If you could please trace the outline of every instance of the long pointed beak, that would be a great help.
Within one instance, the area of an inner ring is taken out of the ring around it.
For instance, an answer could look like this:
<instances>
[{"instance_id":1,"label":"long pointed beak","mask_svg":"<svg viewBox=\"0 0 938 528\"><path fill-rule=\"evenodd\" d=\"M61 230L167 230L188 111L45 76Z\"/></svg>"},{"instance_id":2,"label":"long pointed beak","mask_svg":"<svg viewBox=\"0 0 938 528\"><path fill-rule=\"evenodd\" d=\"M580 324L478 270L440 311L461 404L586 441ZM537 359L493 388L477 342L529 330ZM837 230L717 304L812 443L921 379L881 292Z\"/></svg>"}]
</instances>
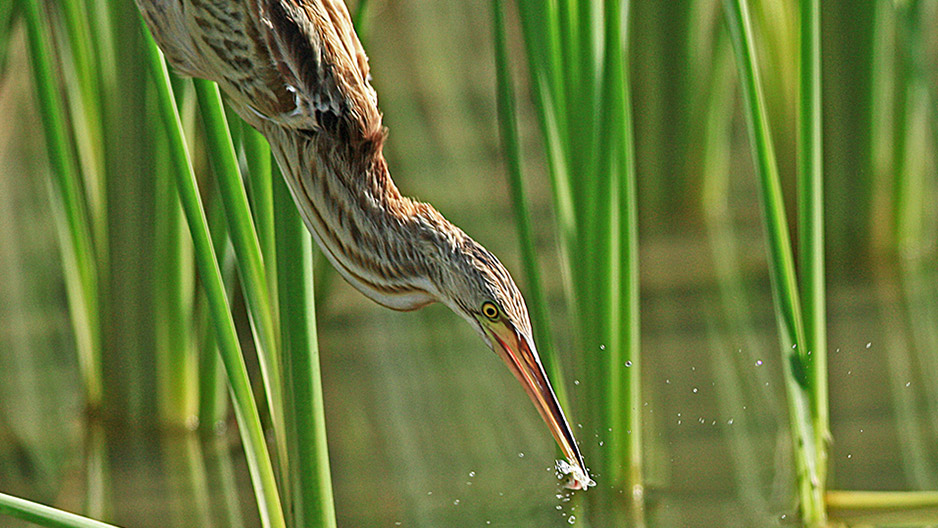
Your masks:
<instances>
[{"instance_id":1,"label":"long pointed beak","mask_svg":"<svg viewBox=\"0 0 938 528\"><path fill-rule=\"evenodd\" d=\"M594 484L589 477L585 464L571 429L556 397L535 348L528 338L512 329L504 337L489 329L493 342L493 347L506 363L515 376L519 380L547 425L567 460L568 464L558 464L558 469L565 473L572 473L567 487L574 489L585 489Z\"/></svg>"}]
</instances>

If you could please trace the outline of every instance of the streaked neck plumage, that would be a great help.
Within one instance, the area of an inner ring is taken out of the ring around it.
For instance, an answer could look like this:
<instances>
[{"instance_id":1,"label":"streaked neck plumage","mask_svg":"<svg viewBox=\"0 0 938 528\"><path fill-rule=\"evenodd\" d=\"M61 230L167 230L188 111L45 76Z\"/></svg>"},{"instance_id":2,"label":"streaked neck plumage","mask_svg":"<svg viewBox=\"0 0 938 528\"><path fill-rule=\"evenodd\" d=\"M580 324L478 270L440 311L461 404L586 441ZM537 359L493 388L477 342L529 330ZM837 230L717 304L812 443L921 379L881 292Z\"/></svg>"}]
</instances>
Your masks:
<instances>
[{"instance_id":1,"label":"streaked neck plumage","mask_svg":"<svg viewBox=\"0 0 938 528\"><path fill-rule=\"evenodd\" d=\"M440 286L446 282L447 262L468 237L429 205L402 196L391 179L379 144L350 149L347 145L331 144L328 137L313 134L307 135L279 127L268 127L263 131L267 136L276 135L277 139L270 142L280 166L290 173L286 180L306 224L330 261L346 280L367 296L382 305L397 310L412 310L445 298Z\"/></svg>"}]
</instances>

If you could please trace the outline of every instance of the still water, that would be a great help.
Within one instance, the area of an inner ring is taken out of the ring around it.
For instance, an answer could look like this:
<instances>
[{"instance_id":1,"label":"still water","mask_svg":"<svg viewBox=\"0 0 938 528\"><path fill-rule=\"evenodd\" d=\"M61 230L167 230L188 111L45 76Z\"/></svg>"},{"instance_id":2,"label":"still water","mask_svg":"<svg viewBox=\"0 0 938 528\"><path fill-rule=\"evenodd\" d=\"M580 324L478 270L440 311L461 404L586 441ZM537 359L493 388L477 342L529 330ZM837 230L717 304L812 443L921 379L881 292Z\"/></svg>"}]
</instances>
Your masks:
<instances>
[{"instance_id":1,"label":"still water","mask_svg":"<svg viewBox=\"0 0 938 528\"><path fill-rule=\"evenodd\" d=\"M340 526L611 526L596 502L562 491L554 475L552 439L518 384L464 323L439 305L404 315L370 305L346 285L335 280L321 306L320 335L333 478ZM651 526L795 526L790 456L774 324L768 290L759 271L741 273L738 291L680 263L709 257L705 238L675 236L646 243L642 322L647 515ZM183 432L161 433L87 421L81 412L74 361L69 351L65 313L57 313L42 325L23 325L22 343L33 343L31 357L0 352L0 489L130 527L253 527L259 524L234 424L211 439ZM935 333L921 317L931 303L902 293L909 282L880 277L830 285L830 376L833 431L832 489L916 489L935 485L935 381L922 373L922 360L909 352L927 346ZM576 404L567 412L587 453L602 449L605 435L583 420ZM573 373L566 384L575 403L585 384ZM588 493L603 494L603 474L593 474L600 486ZM1 526L26 526L4 518ZM13 334L2 334L9 351ZM917 279L934 279L933 271Z\"/></svg>"}]
</instances>

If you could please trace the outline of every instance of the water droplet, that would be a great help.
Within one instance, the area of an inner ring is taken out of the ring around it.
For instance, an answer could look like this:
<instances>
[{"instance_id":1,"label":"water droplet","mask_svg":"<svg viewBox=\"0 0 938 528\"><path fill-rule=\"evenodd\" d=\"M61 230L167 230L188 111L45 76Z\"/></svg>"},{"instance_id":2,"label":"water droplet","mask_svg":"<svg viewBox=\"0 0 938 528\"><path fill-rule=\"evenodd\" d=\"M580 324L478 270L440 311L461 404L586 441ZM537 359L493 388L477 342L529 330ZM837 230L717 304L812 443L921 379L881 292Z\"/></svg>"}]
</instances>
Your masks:
<instances>
[{"instance_id":1,"label":"water droplet","mask_svg":"<svg viewBox=\"0 0 938 528\"><path fill-rule=\"evenodd\" d=\"M625 365L627 368L632 366L632 360L631 362L630 360L625 362Z\"/></svg>"},{"instance_id":2,"label":"water droplet","mask_svg":"<svg viewBox=\"0 0 938 528\"><path fill-rule=\"evenodd\" d=\"M912 382L907 382L905 385L905 387L910 387L911 383Z\"/></svg>"},{"instance_id":3,"label":"water droplet","mask_svg":"<svg viewBox=\"0 0 938 528\"><path fill-rule=\"evenodd\" d=\"M665 382L666 384L670 384L670 379L666 379Z\"/></svg>"},{"instance_id":4,"label":"water droplet","mask_svg":"<svg viewBox=\"0 0 938 528\"><path fill-rule=\"evenodd\" d=\"M848 454L847 457L849 459L853 458L852 457L852 454Z\"/></svg>"},{"instance_id":5,"label":"water droplet","mask_svg":"<svg viewBox=\"0 0 938 528\"><path fill-rule=\"evenodd\" d=\"M599 350L605 350L605 348L606 348L604 344L601 344L599 348L601 349Z\"/></svg>"},{"instance_id":6,"label":"water droplet","mask_svg":"<svg viewBox=\"0 0 938 528\"><path fill-rule=\"evenodd\" d=\"M599 444L599 446L603 446L604 445L604 441L600 441Z\"/></svg>"},{"instance_id":7,"label":"water droplet","mask_svg":"<svg viewBox=\"0 0 938 528\"><path fill-rule=\"evenodd\" d=\"M763 361L760 359L755 362L756 367L757 366L761 366L763 365Z\"/></svg>"},{"instance_id":8,"label":"water droplet","mask_svg":"<svg viewBox=\"0 0 938 528\"><path fill-rule=\"evenodd\" d=\"M559 511L563 509L563 506L558 504L555 508Z\"/></svg>"},{"instance_id":9,"label":"water droplet","mask_svg":"<svg viewBox=\"0 0 938 528\"><path fill-rule=\"evenodd\" d=\"M576 516L572 515L568 518L567 522L572 525L573 524L575 524L575 517Z\"/></svg>"},{"instance_id":10,"label":"water droplet","mask_svg":"<svg viewBox=\"0 0 938 528\"><path fill-rule=\"evenodd\" d=\"M518 455L519 458L523 458L524 457L524 453L523 452L519 452Z\"/></svg>"},{"instance_id":11,"label":"water droplet","mask_svg":"<svg viewBox=\"0 0 938 528\"><path fill-rule=\"evenodd\" d=\"M459 505L460 504L460 500L459 499L455 499L457 500L454 500L453 504L455 505Z\"/></svg>"},{"instance_id":12,"label":"water droplet","mask_svg":"<svg viewBox=\"0 0 938 528\"><path fill-rule=\"evenodd\" d=\"M434 493L432 491L428 491L427 494L429 496L430 496Z\"/></svg>"},{"instance_id":13,"label":"water droplet","mask_svg":"<svg viewBox=\"0 0 938 528\"><path fill-rule=\"evenodd\" d=\"M580 381L578 380L574 380L574 384L577 385L581 384L580 383Z\"/></svg>"},{"instance_id":14,"label":"water droplet","mask_svg":"<svg viewBox=\"0 0 938 528\"><path fill-rule=\"evenodd\" d=\"M475 477L476 474L475 471L470 471L469 473L469 477Z\"/></svg>"},{"instance_id":15,"label":"water droplet","mask_svg":"<svg viewBox=\"0 0 938 528\"><path fill-rule=\"evenodd\" d=\"M732 418L730 418L727 422L728 425L733 425L734 423L734 419Z\"/></svg>"},{"instance_id":16,"label":"water droplet","mask_svg":"<svg viewBox=\"0 0 938 528\"><path fill-rule=\"evenodd\" d=\"M871 348L872 344L872 342L868 342L866 345L866 348L869 349Z\"/></svg>"},{"instance_id":17,"label":"water droplet","mask_svg":"<svg viewBox=\"0 0 938 528\"><path fill-rule=\"evenodd\" d=\"M795 349L797 349L797 344L793 344L791 348L794 350Z\"/></svg>"},{"instance_id":18,"label":"water droplet","mask_svg":"<svg viewBox=\"0 0 938 528\"><path fill-rule=\"evenodd\" d=\"M694 387L692 390L693 393L698 393L698 388Z\"/></svg>"}]
</instances>

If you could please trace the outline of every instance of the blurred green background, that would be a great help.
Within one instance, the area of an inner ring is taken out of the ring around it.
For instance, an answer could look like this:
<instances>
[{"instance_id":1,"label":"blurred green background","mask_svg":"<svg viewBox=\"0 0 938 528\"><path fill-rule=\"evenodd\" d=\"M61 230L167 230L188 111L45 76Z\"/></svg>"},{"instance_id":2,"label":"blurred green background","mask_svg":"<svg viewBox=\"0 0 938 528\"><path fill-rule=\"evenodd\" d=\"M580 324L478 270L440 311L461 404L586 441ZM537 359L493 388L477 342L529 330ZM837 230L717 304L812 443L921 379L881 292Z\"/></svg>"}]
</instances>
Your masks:
<instances>
[{"instance_id":1,"label":"blurred green background","mask_svg":"<svg viewBox=\"0 0 938 528\"><path fill-rule=\"evenodd\" d=\"M630 34L640 229L643 408L648 511L650 526L782 526L795 513L782 381L756 186L733 60L719 1L631 3ZM938 2L843 1L822 2L824 139L832 437L831 489L938 489L938 268L936 261L938 101ZM327 270L320 273L317 309L329 444L339 526L564 526L583 506L556 494L553 441L518 384L468 327L442 305L399 314L373 304ZM230 430L208 441L181 431L157 434L151 420L89 421L83 407L49 189L49 170L28 71L22 23L11 27L0 86L0 468L0 490L129 526L257 526L257 518L237 435ZM519 253L497 130L491 20L487 2L371 1L366 46L389 137L385 153L401 192L432 204L499 257L521 284ZM585 396L571 357L577 354L565 312L549 188L535 113L523 95L519 115L537 243L572 408L568 411L581 443L603 446L604 432L582 421L576 400ZM771 122L787 200L794 206L797 20L794 2L751 1ZM706 134L716 126L730 155L715 175ZM512 48L518 55L521 45L513 5L508 14ZM153 377L135 379L142 401L155 389ZM139 263L152 261L152 245L140 243ZM517 70L518 94L528 94L527 77Z\"/></svg>"}]
</instances>

